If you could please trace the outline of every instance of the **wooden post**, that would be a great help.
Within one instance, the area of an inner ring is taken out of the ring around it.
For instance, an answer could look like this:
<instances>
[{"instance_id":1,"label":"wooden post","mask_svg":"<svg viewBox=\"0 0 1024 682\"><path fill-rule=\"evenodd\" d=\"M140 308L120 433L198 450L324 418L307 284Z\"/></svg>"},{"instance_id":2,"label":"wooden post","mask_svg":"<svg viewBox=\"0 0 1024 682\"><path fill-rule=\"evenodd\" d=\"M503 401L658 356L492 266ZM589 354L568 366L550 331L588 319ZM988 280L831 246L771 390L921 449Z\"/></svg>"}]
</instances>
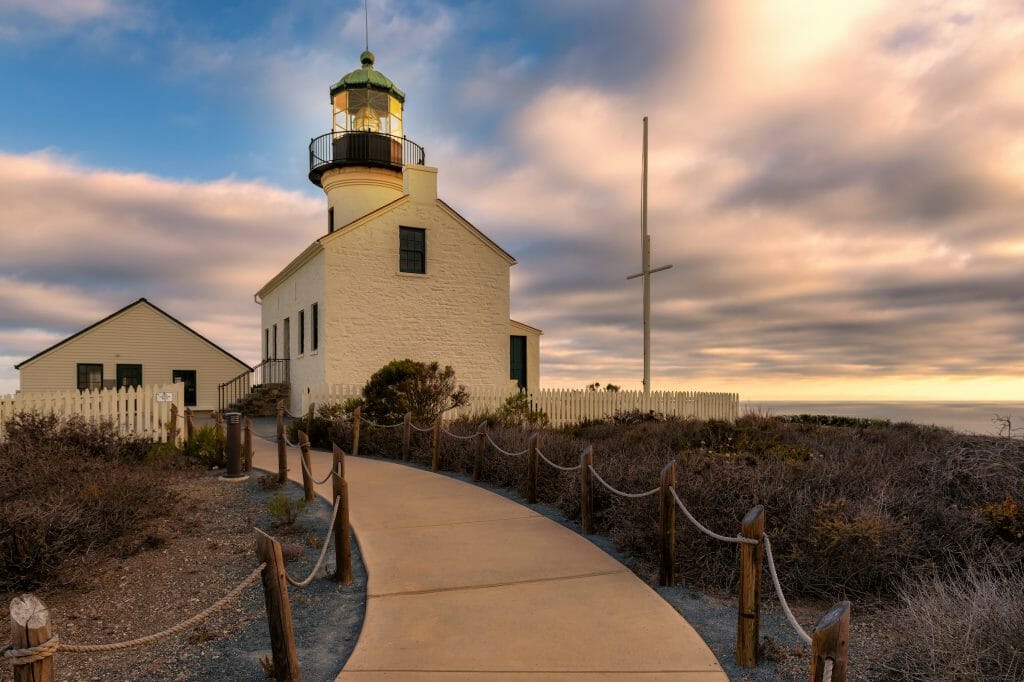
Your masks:
<instances>
[{"instance_id":1,"label":"wooden post","mask_svg":"<svg viewBox=\"0 0 1024 682\"><path fill-rule=\"evenodd\" d=\"M174 445L177 445L178 429L178 425L177 421L178 417L178 406L172 403L170 407L170 422L168 434L169 442Z\"/></svg>"},{"instance_id":2,"label":"wooden post","mask_svg":"<svg viewBox=\"0 0 1024 682\"><path fill-rule=\"evenodd\" d=\"M669 490L676 485L676 463L674 459L665 465L661 472L659 528L659 586L672 586L675 581L674 569L675 557L675 520L676 504Z\"/></svg>"},{"instance_id":3,"label":"wooden post","mask_svg":"<svg viewBox=\"0 0 1024 682\"><path fill-rule=\"evenodd\" d=\"M590 469L593 463L593 447L589 444L583 451L580 458L579 478L580 482L580 512L581 532L586 535L593 534L592 493L592 473Z\"/></svg>"},{"instance_id":4,"label":"wooden post","mask_svg":"<svg viewBox=\"0 0 1024 682\"><path fill-rule=\"evenodd\" d=\"M851 604L848 600L837 604L818 621L812 634L810 678L812 682L847 682L848 646ZM832 663L831 680L824 677L826 662L829 658Z\"/></svg>"},{"instance_id":5,"label":"wooden post","mask_svg":"<svg viewBox=\"0 0 1024 682\"><path fill-rule=\"evenodd\" d=\"M259 529L255 529L256 535L256 548L258 560L266 565L262 572L262 578L273 657L275 679L279 682L300 682L300 673L294 636L284 563L280 545L276 540Z\"/></svg>"},{"instance_id":6,"label":"wooden post","mask_svg":"<svg viewBox=\"0 0 1024 682\"><path fill-rule=\"evenodd\" d=\"M243 443L243 463L244 469L247 473L252 470L253 450L252 430L253 424L251 418L246 417L244 420Z\"/></svg>"},{"instance_id":7,"label":"wooden post","mask_svg":"<svg viewBox=\"0 0 1024 682\"><path fill-rule=\"evenodd\" d=\"M539 433L533 432L528 439L527 458L527 474L528 480L527 491L528 504L534 504L537 502L537 482L539 458L538 459L537 451L539 440Z\"/></svg>"},{"instance_id":8,"label":"wooden post","mask_svg":"<svg viewBox=\"0 0 1024 682\"><path fill-rule=\"evenodd\" d=\"M48 642L51 638L51 626L49 610L42 601L32 594L26 594L12 599L10 606L10 634L12 645L18 649L34 647ZM13 665L13 679L17 682L54 682L54 659L51 655L38 661Z\"/></svg>"},{"instance_id":9,"label":"wooden post","mask_svg":"<svg viewBox=\"0 0 1024 682\"><path fill-rule=\"evenodd\" d=\"M303 465L301 467L304 492L306 503L313 502L315 498L314 483L311 471L310 445L308 437L306 433L300 430L298 434L299 443Z\"/></svg>"},{"instance_id":10,"label":"wooden post","mask_svg":"<svg viewBox=\"0 0 1024 682\"><path fill-rule=\"evenodd\" d=\"M358 456L362 417L361 406L357 406L354 412L352 442L352 456Z\"/></svg>"},{"instance_id":11,"label":"wooden post","mask_svg":"<svg viewBox=\"0 0 1024 682\"><path fill-rule=\"evenodd\" d=\"M343 584L352 584L352 567L349 528L349 513L350 503L347 483L336 468L332 476L334 499L341 498L335 525L334 532L336 563L335 582Z\"/></svg>"},{"instance_id":12,"label":"wooden post","mask_svg":"<svg viewBox=\"0 0 1024 682\"><path fill-rule=\"evenodd\" d=\"M472 477L472 481L478 481L481 475L486 444L486 430L488 426L487 420L481 422L478 426L476 437L476 446L474 466Z\"/></svg>"},{"instance_id":13,"label":"wooden post","mask_svg":"<svg viewBox=\"0 0 1024 682\"><path fill-rule=\"evenodd\" d=\"M288 467L285 434L284 417L285 411L284 400L278 401L277 414L277 442L278 464L278 483L283 484L287 481L288 475Z\"/></svg>"},{"instance_id":14,"label":"wooden post","mask_svg":"<svg viewBox=\"0 0 1024 682\"><path fill-rule=\"evenodd\" d=\"M406 412L404 416L403 423L402 457L403 461L409 461L410 454L411 434L411 412Z\"/></svg>"},{"instance_id":15,"label":"wooden post","mask_svg":"<svg viewBox=\"0 0 1024 682\"><path fill-rule=\"evenodd\" d=\"M339 472L339 475L344 479L345 473L345 453L338 445L332 442L333 462L333 470Z\"/></svg>"},{"instance_id":16,"label":"wooden post","mask_svg":"<svg viewBox=\"0 0 1024 682\"><path fill-rule=\"evenodd\" d=\"M740 573L736 646L736 662L741 666L754 669L758 664L760 610L764 549L761 541L765 526L764 508L758 504L748 512L742 521L740 536L757 540L758 544L739 544Z\"/></svg>"},{"instance_id":17,"label":"wooden post","mask_svg":"<svg viewBox=\"0 0 1024 682\"><path fill-rule=\"evenodd\" d=\"M441 422L441 418L439 415L433 423L432 432L432 461L431 463L432 471L437 472L439 470Z\"/></svg>"},{"instance_id":18,"label":"wooden post","mask_svg":"<svg viewBox=\"0 0 1024 682\"><path fill-rule=\"evenodd\" d=\"M306 424L306 432L308 433L312 431L315 414L315 402L310 402L307 413Z\"/></svg>"},{"instance_id":19,"label":"wooden post","mask_svg":"<svg viewBox=\"0 0 1024 682\"><path fill-rule=\"evenodd\" d=\"M185 435L186 445L190 444L192 440L195 427L193 419L193 414L191 408L186 407L184 411L185 417Z\"/></svg>"}]
</instances>

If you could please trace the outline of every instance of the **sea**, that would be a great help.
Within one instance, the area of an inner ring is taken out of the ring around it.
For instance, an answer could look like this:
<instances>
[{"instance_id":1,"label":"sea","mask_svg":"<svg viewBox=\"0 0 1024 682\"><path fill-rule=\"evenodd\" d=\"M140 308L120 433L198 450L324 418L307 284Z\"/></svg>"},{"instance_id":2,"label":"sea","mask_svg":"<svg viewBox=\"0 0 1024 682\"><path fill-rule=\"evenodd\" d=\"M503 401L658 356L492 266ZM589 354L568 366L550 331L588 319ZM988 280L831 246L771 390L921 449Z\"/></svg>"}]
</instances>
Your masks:
<instances>
[{"instance_id":1,"label":"sea","mask_svg":"<svg viewBox=\"0 0 1024 682\"><path fill-rule=\"evenodd\" d=\"M743 401L741 396L740 414L751 411L780 415L811 414L887 419L893 422L910 422L925 425L935 425L950 428L963 432L990 435L1006 435L1005 426L993 420L997 417L1008 417L1015 436L1024 436L1024 402L927 402L923 401L891 402L828 401L824 402L774 401Z\"/></svg>"}]
</instances>

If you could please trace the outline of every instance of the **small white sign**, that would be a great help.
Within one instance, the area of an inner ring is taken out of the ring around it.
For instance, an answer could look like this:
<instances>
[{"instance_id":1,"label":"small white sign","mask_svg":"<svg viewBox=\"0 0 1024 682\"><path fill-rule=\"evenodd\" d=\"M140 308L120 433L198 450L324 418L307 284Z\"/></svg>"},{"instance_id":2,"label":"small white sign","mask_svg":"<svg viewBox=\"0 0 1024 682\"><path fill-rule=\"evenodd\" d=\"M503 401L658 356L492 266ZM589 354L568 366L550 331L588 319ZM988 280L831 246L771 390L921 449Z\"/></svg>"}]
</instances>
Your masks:
<instances>
[{"instance_id":1,"label":"small white sign","mask_svg":"<svg viewBox=\"0 0 1024 682\"><path fill-rule=\"evenodd\" d=\"M170 392L156 392L156 402L160 403L165 402L173 402L174 393Z\"/></svg>"}]
</instances>

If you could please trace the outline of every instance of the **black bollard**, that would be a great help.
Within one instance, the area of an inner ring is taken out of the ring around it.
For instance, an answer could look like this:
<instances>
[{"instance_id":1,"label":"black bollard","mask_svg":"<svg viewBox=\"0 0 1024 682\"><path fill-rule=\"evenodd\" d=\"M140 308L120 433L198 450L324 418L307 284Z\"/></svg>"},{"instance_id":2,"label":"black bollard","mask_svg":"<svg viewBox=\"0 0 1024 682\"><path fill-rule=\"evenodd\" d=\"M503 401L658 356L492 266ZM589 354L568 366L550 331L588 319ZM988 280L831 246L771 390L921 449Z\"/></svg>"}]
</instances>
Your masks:
<instances>
[{"instance_id":1,"label":"black bollard","mask_svg":"<svg viewBox=\"0 0 1024 682\"><path fill-rule=\"evenodd\" d=\"M242 470L241 435L241 413L235 412L225 413L226 429L226 442L227 470L222 479L243 480L247 477Z\"/></svg>"}]
</instances>

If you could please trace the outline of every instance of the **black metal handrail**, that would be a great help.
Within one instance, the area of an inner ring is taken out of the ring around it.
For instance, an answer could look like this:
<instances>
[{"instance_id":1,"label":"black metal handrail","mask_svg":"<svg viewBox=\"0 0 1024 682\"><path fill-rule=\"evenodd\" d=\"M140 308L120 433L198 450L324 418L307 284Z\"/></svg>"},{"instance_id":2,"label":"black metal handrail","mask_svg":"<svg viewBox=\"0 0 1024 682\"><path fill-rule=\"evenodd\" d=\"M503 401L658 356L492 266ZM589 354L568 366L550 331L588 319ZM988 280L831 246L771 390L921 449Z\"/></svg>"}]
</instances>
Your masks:
<instances>
[{"instance_id":1,"label":"black metal handrail","mask_svg":"<svg viewBox=\"0 0 1024 682\"><path fill-rule=\"evenodd\" d=\"M285 383L289 382L289 359L269 359L262 362L251 370L244 372L224 383L218 385L218 410L222 411L246 397L253 389L264 384Z\"/></svg>"},{"instance_id":2,"label":"black metal handrail","mask_svg":"<svg viewBox=\"0 0 1024 682\"><path fill-rule=\"evenodd\" d=\"M425 164L425 153L424 148L405 137L368 131L335 131L311 139L309 147L310 179L318 184L320 177L327 168L354 165L366 165L399 169L406 165Z\"/></svg>"}]
</instances>

